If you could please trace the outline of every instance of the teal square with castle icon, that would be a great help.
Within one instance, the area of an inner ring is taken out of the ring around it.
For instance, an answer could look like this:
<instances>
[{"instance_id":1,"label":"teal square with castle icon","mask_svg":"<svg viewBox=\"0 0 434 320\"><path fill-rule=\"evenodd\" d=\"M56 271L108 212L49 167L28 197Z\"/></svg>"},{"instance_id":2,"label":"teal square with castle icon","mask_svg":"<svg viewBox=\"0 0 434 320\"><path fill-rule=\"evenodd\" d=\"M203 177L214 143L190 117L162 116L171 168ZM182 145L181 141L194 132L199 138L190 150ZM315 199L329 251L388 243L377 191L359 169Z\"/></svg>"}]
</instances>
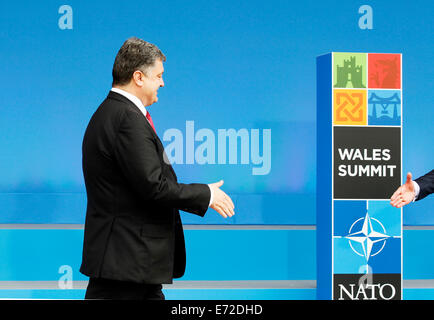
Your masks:
<instances>
[{"instance_id":1,"label":"teal square with castle icon","mask_svg":"<svg viewBox=\"0 0 434 320\"><path fill-rule=\"evenodd\" d=\"M333 53L333 88L358 88L360 89L367 88L367 53Z\"/></svg>"},{"instance_id":2,"label":"teal square with castle icon","mask_svg":"<svg viewBox=\"0 0 434 320\"><path fill-rule=\"evenodd\" d=\"M396 126L401 126L401 90L368 90L368 125Z\"/></svg>"}]
</instances>

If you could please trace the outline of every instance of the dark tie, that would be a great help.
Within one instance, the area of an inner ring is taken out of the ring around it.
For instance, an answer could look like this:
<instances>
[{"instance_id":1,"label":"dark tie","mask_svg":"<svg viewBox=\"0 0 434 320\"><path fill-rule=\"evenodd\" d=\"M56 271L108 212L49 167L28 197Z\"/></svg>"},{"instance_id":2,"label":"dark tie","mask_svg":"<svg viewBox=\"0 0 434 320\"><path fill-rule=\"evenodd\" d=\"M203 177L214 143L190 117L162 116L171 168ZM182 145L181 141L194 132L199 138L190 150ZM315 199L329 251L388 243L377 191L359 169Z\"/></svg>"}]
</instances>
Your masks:
<instances>
[{"instance_id":1,"label":"dark tie","mask_svg":"<svg viewBox=\"0 0 434 320\"><path fill-rule=\"evenodd\" d=\"M156 132L151 116L149 112L147 110L146 115L146 117L154 130L155 134Z\"/></svg>"}]
</instances>

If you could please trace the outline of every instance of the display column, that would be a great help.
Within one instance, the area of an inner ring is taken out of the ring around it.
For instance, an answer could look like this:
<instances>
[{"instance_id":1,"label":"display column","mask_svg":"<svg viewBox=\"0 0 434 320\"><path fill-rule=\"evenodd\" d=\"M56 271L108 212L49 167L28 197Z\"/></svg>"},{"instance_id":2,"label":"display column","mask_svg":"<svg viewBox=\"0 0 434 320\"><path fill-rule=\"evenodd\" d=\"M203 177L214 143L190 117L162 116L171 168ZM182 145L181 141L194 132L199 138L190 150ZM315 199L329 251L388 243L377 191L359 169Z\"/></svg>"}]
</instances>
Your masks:
<instances>
[{"instance_id":1,"label":"display column","mask_svg":"<svg viewBox=\"0 0 434 320\"><path fill-rule=\"evenodd\" d=\"M381 300L402 299L402 210L390 206L390 197L401 184L402 116L402 63L401 54L358 53L340 53L335 52L317 57L317 287L318 299L334 299Z\"/></svg>"}]
</instances>

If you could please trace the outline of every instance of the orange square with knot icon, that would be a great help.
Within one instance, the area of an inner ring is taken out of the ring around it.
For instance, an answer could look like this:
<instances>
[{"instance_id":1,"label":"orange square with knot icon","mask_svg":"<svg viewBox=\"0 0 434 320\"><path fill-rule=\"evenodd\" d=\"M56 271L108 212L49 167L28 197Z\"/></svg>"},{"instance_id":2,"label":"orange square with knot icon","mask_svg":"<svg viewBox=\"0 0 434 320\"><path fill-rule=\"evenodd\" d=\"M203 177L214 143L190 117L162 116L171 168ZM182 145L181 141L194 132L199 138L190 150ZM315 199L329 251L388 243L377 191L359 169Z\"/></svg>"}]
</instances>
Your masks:
<instances>
[{"instance_id":1,"label":"orange square with knot icon","mask_svg":"<svg viewBox=\"0 0 434 320\"><path fill-rule=\"evenodd\" d=\"M338 125L367 125L367 90L357 90L339 89L335 89L333 95L333 124Z\"/></svg>"}]
</instances>

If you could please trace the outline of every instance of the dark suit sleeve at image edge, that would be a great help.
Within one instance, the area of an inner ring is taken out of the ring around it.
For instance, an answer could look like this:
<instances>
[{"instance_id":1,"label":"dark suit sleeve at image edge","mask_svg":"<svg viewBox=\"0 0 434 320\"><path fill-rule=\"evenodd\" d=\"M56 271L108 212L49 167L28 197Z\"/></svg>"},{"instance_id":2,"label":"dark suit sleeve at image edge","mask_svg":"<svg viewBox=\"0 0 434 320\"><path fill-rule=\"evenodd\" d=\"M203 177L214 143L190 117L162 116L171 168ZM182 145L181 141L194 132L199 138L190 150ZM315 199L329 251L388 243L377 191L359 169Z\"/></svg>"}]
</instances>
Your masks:
<instances>
[{"instance_id":1,"label":"dark suit sleeve at image edge","mask_svg":"<svg viewBox=\"0 0 434 320\"><path fill-rule=\"evenodd\" d=\"M430 194L434 192L434 170L431 170L431 171L423 176L422 176L415 180L419 186L420 188L419 197L415 200L420 200L424 198Z\"/></svg>"},{"instance_id":2,"label":"dark suit sleeve at image edge","mask_svg":"<svg viewBox=\"0 0 434 320\"><path fill-rule=\"evenodd\" d=\"M118 131L114 148L114 155L123 173L132 186L135 191L142 195L143 200L153 200L162 204L170 206L194 213L203 216L207 210L210 197L210 191L208 186L204 184L181 184L163 175L161 162L162 156L158 154L158 150L156 144L152 135L143 124L144 119L140 114L126 110L124 114Z\"/></svg>"}]
</instances>

